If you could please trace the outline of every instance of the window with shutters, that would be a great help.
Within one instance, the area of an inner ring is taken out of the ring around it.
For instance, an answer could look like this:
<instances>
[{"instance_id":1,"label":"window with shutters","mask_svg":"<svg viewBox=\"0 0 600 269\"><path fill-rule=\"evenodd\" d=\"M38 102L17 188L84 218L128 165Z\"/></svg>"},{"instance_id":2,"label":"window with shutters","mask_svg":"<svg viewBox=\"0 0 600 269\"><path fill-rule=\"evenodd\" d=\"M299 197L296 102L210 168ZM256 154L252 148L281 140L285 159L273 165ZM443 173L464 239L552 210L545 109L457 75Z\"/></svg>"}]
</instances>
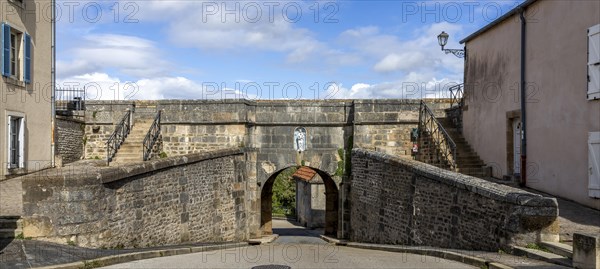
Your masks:
<instances>
[{"instance_id":1,"label":"window with shutters","mask_svg":"<svg viewBox=\"0 0 600 269\"><path fill-rule=\"evenodd\" d=\"M587 96L588 100L600 100L600 23L588 29L588 81Z\"/></svg>"},{"instance_id":2,"label":"window with shutters","mask_svg":"<svg viewBox=\"0 0 600 269\"><path fill-rule=\"evenodd\" d=\"M12 27L6 23L3 23L1 28L2 48L2 64L1 64L3 76L30 83L31 77L31 37L27 34L20 31Z\"/></svg>"},{"instance_id":3,"label":"window with shutters","mask_svg":"<svg viewBox=\"0 0 600 269\"><path fill-rule=\"evenodd\" d=\"M21 116L9 115L7 120L8 124L7 132L8 142L7 140L8 164L8 169L24 168L24 123L24 117Z\"/></svg>"}]
</instances>

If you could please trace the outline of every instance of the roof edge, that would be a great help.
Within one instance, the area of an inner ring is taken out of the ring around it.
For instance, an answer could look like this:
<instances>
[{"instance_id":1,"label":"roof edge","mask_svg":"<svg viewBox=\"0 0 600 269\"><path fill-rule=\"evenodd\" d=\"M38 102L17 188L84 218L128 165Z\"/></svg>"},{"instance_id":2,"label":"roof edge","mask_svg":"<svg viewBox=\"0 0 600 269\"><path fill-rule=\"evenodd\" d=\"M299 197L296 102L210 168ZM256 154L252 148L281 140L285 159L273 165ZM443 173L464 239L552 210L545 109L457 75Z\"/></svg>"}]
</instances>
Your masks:
<instances>
[{"instance_id":1,"label":"roof edge","mask_svg":"<svg viewBox=\"0 0 600 269\"><path fill-rule=\"evenodd\" d=\"M539 0L526 0L526 1L520 4L505 14L483 27L478 30L460 41L459 43L462 44L469 41L494 27L508 18L512 16L521 10L526 8L532 4L538 1Z\"/></svg>"}]
</instances>

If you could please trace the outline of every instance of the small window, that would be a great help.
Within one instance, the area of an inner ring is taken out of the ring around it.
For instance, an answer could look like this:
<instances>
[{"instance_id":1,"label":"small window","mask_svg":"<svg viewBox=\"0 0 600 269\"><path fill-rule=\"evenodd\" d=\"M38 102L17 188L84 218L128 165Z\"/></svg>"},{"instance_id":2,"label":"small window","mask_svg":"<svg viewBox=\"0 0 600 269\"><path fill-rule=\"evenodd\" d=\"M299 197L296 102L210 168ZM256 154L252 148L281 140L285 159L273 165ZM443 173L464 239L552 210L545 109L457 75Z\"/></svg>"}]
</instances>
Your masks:
<instances>
[{"instance_id":1,"label":"small window","mask_svg":"<svg viewBox=\"0 0 600 269\"><path fill-rule=\"evenodd\" d=\"M8 157L8 168L12 169L19 168L24 168L24 117L10 116L8 118Z\"/></svg>"},{"instance_id":2,"label":"small window","mask_svg":"<svg viewBox=\"0 0 600 269\"><path fill-rule=\"evenodd\" d=\"M600 23L588 29L588 83L587 96L588 100L593 100L600 99Z\"/></svg>"}]
</instances>

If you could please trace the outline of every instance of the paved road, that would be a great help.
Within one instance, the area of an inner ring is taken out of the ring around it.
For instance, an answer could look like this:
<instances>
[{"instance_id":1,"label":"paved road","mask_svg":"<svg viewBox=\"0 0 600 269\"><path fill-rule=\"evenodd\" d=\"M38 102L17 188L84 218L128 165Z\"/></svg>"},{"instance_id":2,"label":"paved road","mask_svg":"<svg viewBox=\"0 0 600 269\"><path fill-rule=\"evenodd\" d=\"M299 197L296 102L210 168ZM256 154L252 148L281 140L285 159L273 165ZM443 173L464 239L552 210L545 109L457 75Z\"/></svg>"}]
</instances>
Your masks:
<instances>
[{"instance_id":1,"label":"paved road","mask_svg":"<svg viewBox=\"0 0 600 269\"><path fill-rule=\"evenodd\" d=\"M279 244L307 244L324 245L328 243L321 239L319 235L323 234L323 229L307 229L295 222L279 219L273 219L273 233L279 235L279 238L272 243Z\"/></svg>"},{"instance_id":2,"label":"paved road","mask_svg":"<svg viewBox=\"0 0 600 269\"><path fill-rule=\"evenodd\" d=\"M280 238L273 243L269 244L208 252L174 256L144 260L110 266L104 268L250 268L261 265L286 265L292 268L477 268L452 261L432 257L409 254L360 249L330 245L318 237L320 230L307 230L288 222L280 220L274 220L274 233L280 234Z\"/></svg>"}]
</instances>

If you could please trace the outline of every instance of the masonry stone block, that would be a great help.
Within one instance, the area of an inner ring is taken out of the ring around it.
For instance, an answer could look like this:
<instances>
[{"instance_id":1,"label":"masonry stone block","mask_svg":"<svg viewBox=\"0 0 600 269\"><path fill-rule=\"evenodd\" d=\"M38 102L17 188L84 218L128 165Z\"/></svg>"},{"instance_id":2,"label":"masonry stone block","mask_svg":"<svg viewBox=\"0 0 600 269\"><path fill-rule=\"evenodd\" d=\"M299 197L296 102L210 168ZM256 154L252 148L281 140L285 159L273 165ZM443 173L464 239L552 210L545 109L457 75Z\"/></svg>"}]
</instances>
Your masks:
<instances>
[{"instance_id":1,"label":"masonry stone block","mask_svg":"<svg viewBox=\"0 0 600 269\"><path fill-rule=\"evenodd\" d=\"M591 235L585 234L575 233L573 237L573 265L575 268L586 269L591 269L600 268L600 235Z\"/></svg>"}]
</instances>

